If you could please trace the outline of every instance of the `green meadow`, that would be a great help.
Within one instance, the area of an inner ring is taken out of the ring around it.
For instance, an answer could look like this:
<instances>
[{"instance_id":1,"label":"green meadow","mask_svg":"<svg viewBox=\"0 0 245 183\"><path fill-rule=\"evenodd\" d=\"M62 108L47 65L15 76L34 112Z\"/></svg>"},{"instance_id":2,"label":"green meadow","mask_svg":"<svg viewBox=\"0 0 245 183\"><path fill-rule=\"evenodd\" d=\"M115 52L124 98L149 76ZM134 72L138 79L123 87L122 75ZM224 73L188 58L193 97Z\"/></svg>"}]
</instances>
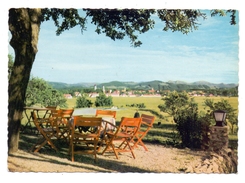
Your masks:
<instances>
[{"instance_id":1,"label":"green meadow","mask_svg":"<svg viewBox=\"0 0 245 183\"><path fill-rule=\"evenodd\" d=\"M153 110L159 113L161 113L158 107L158 105L163 103L163 101L161 97L113 97L113 104L119 109L117 113L117 121L119 121L123 116L126 117L132 117L137 109L138 108L128 107L125 105L144 103L146 107L145 109ZM214 100L214 102L217 102L221 100L221 97L195 97L194 100L198 103L199 109L199 111L205 111L203 101L208 98ZM238 97L222 97L223 99L228 100L232 107L238 111ZM69 108L75 108L76 104L76 98L72 98L74 99L68 99L67 102ZM94 103L96 98L89 98L89 100L90 100ZM146 113L150 114L150 112L144 111L144 113ZM162 115L167 115L163 113L162 113ZM140 110L138 111L142 113Z\"/></svg>"}]
</instances>

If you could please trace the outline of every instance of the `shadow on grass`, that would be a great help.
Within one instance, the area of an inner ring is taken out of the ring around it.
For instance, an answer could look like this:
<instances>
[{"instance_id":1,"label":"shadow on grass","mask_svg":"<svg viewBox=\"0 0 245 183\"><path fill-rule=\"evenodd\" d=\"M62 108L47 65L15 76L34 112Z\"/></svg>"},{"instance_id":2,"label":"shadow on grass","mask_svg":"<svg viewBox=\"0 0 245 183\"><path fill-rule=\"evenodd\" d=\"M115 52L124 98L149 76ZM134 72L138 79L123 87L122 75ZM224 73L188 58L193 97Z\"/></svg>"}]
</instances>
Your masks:
<instances>
[{"instance_id":1,"label":"shadow on grass","mask_svg":"<svg viewBox=\"0 0 245 183\"><path fill-rule=\"evenodd\" d=\"M8 155L14 157L26 159L27 161L36 160L34 161L47 162L65 166L69 166L77 168L83 168L90 171L91 172L119 172L123 173L134 172L141 173L148 172L150 173L151 171L144 169L136 167L131 166L123 162L122 162L115 160L111 160L99 158L99 156L103 156L102 155L98 155L98 161L94 163L94 159L92 155L91 156L87 155L75 155L75 160L76 164L70 161L69 163L62 161L62 159L66 159L70 160L70 155L68 154L68 150L69 146L68 146L67 142L62 141L58 140L53 141L55 145L58 149L59 151L57 152L50 147L49 145L45 145L42 149L40 149L39 153L33 153L31 149L32 146L37 143L38 137L38 136L33 135L21 134L20 137L19 149L31 154L33 154L38 157L36 158L31 158L20 156L12 155ZM60 161L55 159L50 158L44 159L43 155L53 156L55 157L62 158ZM89 166L92 165L94 166Z\"/></svg>"},{"instance_id":2,"label":"shadow on grass","mask_svg":"<svg viewBox=\"0 0 245 183\"><path fill-rule=\"evenodd\" d=\"M166 145L166 141L170 139L173 139L175 135L177 132L174 130L175 126L174 124L159 124L161 125L154 124L152 128L148 132L146 136L143 140L145 142L153 143L155 144Z\"/></svg>"},{"instance_id":3,"label":"shadow on grass","mask_svg":"<svg viewBox=\"0 0 245 183\"><path fill-rule=\"evenodd\" d=\"M173 138L173 132L156 132L152 130L153 131L149 131L147 134L147 136L148 138L144 138L144 141L148 141L153 138L154 140L154 137L161 137L163 139L168 139ZM149 138L150 136L152 138Z\"/></svg>"},{"instance_id":4,"label":"shadow on grass","mask_svg":"<svg viewBox=\"0 0 245 183\"><path fill-rule=\"evenodd\" d=\"M151 129L159 129L164 130L162 129L171 130L175 128L175 124L173 123L166 123L162 124L153 124L153 128Z\"/></svg>"}]
</instances>

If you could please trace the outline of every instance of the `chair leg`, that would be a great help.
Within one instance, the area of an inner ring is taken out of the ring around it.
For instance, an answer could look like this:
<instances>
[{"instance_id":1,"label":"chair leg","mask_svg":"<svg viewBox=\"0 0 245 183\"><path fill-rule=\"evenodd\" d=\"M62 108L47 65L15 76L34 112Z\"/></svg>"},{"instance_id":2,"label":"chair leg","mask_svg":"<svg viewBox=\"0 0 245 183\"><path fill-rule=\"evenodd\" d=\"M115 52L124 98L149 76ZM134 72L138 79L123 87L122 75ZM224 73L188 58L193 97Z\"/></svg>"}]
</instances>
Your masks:
<instances>
[{"instance_id":1,"label":"chair leg","mask_svg":"<svg viewBox=\"0 0 245 183\"><path fill-rule=\"evenodd\" d=\"M96 164L97 160L97 151L98 153L97 148L98 143L93 143L94 148L93 152L94 150L93 155L94 153L94 161Z\"/></svg>"},{"instance_id":2,"label":"chair leg","mask_svg":"<svg viewBox=\"0 0 245 183\"><path fill-rule=\"evenodd\" d=\"M72 143L71 152L71 161L74 162L74 145Z\"/></svg>"},{"instance_id":3,"label":"chair leg","mask_svg":"<svg viewBox=\"0 0 245 183\"><path fill-rule=\"evenodd\" d=\"M47 141L50 146L57 151L58 151L58 150L51 140L49 140Z\"/></svg>"},{"instance_id":4,"label":"chair leg","mask_svg":"<svg viewBox=\"0 0 245 183\"><path fill-rule=\"evenodd\" d=\"M139 138L140 137L136 137L135 141L134 139L132 139L133 147L131 148L135 149L133 148L138 148Z\"/></svg>"},{"instance_id":5,"label":"chair leg","mask_svg":"<svg viewBox=\"0 0 245 183\"><path fill-rule=\"evenodd\" d=\"M101 155L103 155L108 148L108 147L107 145L103 151L102 151Z\"/></svg>"},{"instance_id":6,"label":"chair leg","mask_svg":"<svg viewBox=\"0 0 245 183\"><path fill-rule=\"evenodd\" d=\"M138 144L142 146L145 150L146 151L148 151L148 149L145 145L142 140L142 137L139 137L135 143L134 142L133 148L137 148L138 146Z\"/></svg>"},{"instance_id":7,"label":"chair leg","mask_svg":"<svg viewBox=\"0 0 245 183\"><path fill-rule=\"evenodd\" d=\"M46 139L42 139L44 140L41 144L39 143L35 145L34 144L33 150L35 148L34 152L38 152L47 142L47 140ZM38 147L37 148L37 146L38 146Z\"/></svg>"},{"instance_id":8,"label":"chair leg","mask_svg":"<svg viewBox=\"0 0 245 183\"><path fill-rule=\"evenodd\" d=\"M120 148L124 145L126 145L121 149L125 149L127 147L127 143L126 139L117 147Z\"/></svg>"},{"instance_id":9,"label":"chair leg","mask_svg":"<svg viewBox=\"0 0 245 183\"><path fill-rule=\"evenodd\" d=\"M55 135L53 134L49 135L45 134L42 133L43 138L43 142L40 144L39 142L36 146L39 144L39 147L38 148L34 150L34 152L38 152L44 145L49 144L54 150L58 151L58 150L51 140L51 138Z\"/></svg>"},{"instance_id":10,"label":"chair leg","mask_svg":"<svg viewBox=\"0 0 245 183\"><path fill-rule=\"evenodd\" d=\"M111 150L115 155L118 160L119 159L118 154L113 144L108 144L104 150L103 149L102 156L111 146L112 150Z\"/></svg>"},{"instance_id":11,"label":"chair leg","mask_svg":"<svg viewBox=\"0 0 245 183\"><path fill-rule=\"evenodd\" d=\"M134 156L133 150L128 141L127 142L128 146L134 159L135 159L135 154Z\"/></svg>"},{"instance_id":12,"label":"chair leg","mask_svg":"<svg viewBox=\"0 0 245 183\"><path fill-rule=\"evenodd\" d=\"M117 159L119 159L118 154L118 153L115 148L113 144L112 147L112 148L115 155Z\"/></svg>"},{"instance_id":13,"label":"chair leg","mask_svg":"<svg viewBox=\"0 0 245 183\"><path fill-rule=\"evenodd\" d=\"M130 144L131 140L128 141L128 140L124 141L123 141L118 148L120 149L117 151L122 152L131 152L132 155L135 160L135 156L133 152L133 146L132 148ZM122 148L119 148L124 144L126 145ZM129 150L124 150L128 147Z\"/></svg>"},{"instance_id":14,"label":"chair leg","mask_svg":"<svg viewBox=\"0 0 245 183\"><path fill-rule=\"evenodd\" d=\"M141 144L145 150L146 151L148 151L148 149L142 141L140 138L139 143L140 144Z\"/></svg>"},{"instance_id":15,"label":"chair leg","mask_svg":"<svg viewBox=\"0 0 245 183\"><path fill-rule=\"evenodd\" d=\"M94 163L98 162L97 161L97 157L98 156L94 155Z\"/></svg>"}]
</instances>

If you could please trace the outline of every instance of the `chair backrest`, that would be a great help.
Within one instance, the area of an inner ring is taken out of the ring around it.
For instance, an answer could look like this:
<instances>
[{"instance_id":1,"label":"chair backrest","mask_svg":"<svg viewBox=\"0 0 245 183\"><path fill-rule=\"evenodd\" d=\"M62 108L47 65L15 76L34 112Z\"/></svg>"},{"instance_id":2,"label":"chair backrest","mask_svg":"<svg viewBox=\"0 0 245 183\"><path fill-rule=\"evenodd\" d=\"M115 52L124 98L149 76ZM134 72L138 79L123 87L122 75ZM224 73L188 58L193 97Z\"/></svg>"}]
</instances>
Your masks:
<instances>
[{"instance_id":1,"label":"chair backrest","mask_svg":"<svg viewBox=\"0 0 245 183\"><path fill-rule=\"evenodd\" d=\"M52 109L50 115L50 120L52 120L54 126L55 124L56 126L60 124L61 122L62 124L62 118L61 114L62 110L58 109Z\"/></svg>"},{"instance_id":2,"label":"chair backrest","mask_svg":"<svg viewBox=\"0 0 245 183\"><path fill-rule=\"evenodd\" d=\"M137 133L140 127L142 120L142 118L134 118L126 117L122 117L121 120L119 127L118 129L117 127L117 132L115 133L119 133L120 131L124 131L130 133L133 137L135 134L136 133Z\"/></svg>"},{"instance_id":3,"label":"chair backrest","mask_svg":"<svg viewBox=\"0 0 245 183\"><path fill-rule=\"evenodd\" d=\"M78 116L74 116L74 118L72 126L72 133L74 133L74 131L80 127L85 127L86 129L87 132L88 130L88 128L92 128L92 131L96 133L100 134L102 122L102 118L100 117L88 117ZM97 129L96 130L96 131L93 130Z\"/></svg>"},{"instance_id":4,"label":"chair backrest","mask_svg":"<svg viewBox=\"0 0 245 183\"><path fill-rule=\"evenodd\" d=\"M48 109L44 115L44 119L48 114L48 117L51 117L52 115L52 110L56 110L57 106L46 106L47 110L48 108L49 110Z\"/></svg>"},{"instance_id":5,"label":"chair backrest","mask_svg":"<svg viewBox=\"0 0 245 183\"><path fill-rule=\"evenodd\" d=\"M45 107L51 110L54 110L58 107L56 106L47 106Z\"/></svg>"},{"instance_id":6,"label":"chair backrest","mask_svg":"<svg viewBox=\"0 0 245 183\"><path fill-rule=\"evenodd\" d=\"M58 109L52 109L51 112L51 117L61 117L61 114L62 110Z\"/></svg>"},{"instance_id":7,"label":"chair backrest","mask_svg":"<svg viewBox=\"0 0 245 183\"><path fill-rule=\"evenodd\" d=\"M38 131L42 132L40 131L43 131L37 117L37 114L33 111L32 113L31 111L31 116L33 120L34 125L35 125L38 130Z\"/></svg>"},{"instance_id":8,"label":"chair backrest","mask_svg":"<svg viewBox=\"0 0 245 183\"><path fill-rule=\"evenodd\" d=\"M142 121L142 125L145 125L149 127L152 127L155 120L155 116L148 115L144 114L141 114Z\"/></svg>"},{"instance_id":9,"label":"chair backrest","mask_svg":"<svg viewBox=\"0 0 245 183\"><path fill-rule=\"evenodd\" d=\"M115 118L116 118L116 111L108 110L103 110L97 109L96 112L96 116L98 117L105 116L109 116Z\"/></svg>"},{"instance_id":10,"label":"chair backrest","mask_svg":"<svg viewBox=\"0 0 245 183\"><path fill-rule=\"evenodd\" d=\"M72 115L74 111L74 109L61 109L60 108L62 117L70 118Z\"/></svg>"},{"instance_id":11,"label":"chair backrest","mask_svg":"<svg viewBox=\"0 0 245 183\"><path fill-rule=\"evenodd\" d=\"M67 124L70 118L71 118L74 111L74 109L59 109L62 111L60 112L61 114L60 113L62 120L63 123Z\"/></svg>"},{"instance_id":12,"label":"chair backrest","mask_svg":"<svg viewBox=\"0 0 245 183\"><path fill-rule=\"evenodd\" d=\"M46 131L45 133L44 131L45 127L46 129L48 128L50 132L52 131L50 130L55 131L53 127L55 126L53 119L52 121L51 118L43 118L39 119L37 116L37 115L34 111L32 112L31 113L31 114L33 121L34 124L40 133L45 136Z\"/></svg>"}]
</instances>

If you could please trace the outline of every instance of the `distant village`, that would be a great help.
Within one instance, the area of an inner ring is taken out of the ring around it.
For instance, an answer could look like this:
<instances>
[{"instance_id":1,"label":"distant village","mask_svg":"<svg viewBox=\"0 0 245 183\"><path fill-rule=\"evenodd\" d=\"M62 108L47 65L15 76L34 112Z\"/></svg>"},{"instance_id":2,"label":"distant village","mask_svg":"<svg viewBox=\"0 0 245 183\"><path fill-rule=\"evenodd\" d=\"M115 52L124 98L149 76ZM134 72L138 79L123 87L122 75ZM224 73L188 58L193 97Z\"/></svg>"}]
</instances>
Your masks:
<instances>
[{"instance_id":1,"label":"distant village","mask_svg":"<svg viewBox=\"0 0 245 183\"><path fill-rule=\"evenodd\" d=\"M121 90L106 90L104 86L102 90L104 94L108 97L108 96L115 97L164 97L160 94L159 90L155 90L152 88L149 90L148 91L144 90L137 90L127 91L126 88L125 88ZM203 96L207 96L204 92L200 91L191 91L193 92L188 92L189 95L194 97ZM79 92L74 92L74 94L64 94L64 97L67 99L71 99L75 97L76 98L81 96L81 93ZM95 84L94 88L94 92L89 93L88 95L90 98L94 98L98 96L99 96L99 92L96 92L97 88ZM168 93L172 91L169 90L165 90L164 93ZM209 97L213 97L215 95L211 94L208 94Z\"/></svg>"}]
</instances>

